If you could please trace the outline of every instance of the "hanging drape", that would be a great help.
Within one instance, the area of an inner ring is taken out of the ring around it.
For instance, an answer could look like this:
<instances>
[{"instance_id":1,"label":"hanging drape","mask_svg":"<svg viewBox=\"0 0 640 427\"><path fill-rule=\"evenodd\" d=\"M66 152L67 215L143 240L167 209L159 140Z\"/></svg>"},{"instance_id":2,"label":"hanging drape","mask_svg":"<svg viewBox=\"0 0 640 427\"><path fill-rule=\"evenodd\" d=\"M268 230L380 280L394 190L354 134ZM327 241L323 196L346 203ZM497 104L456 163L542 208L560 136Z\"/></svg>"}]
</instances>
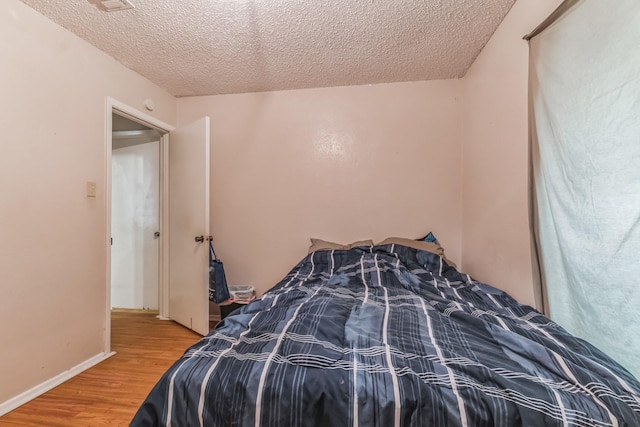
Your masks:
<instances>
[{"instance_id":1,"label":"hanging drape","mask_svg":"<svg viewBox=\"0 0 640 427\"><path fill-rule=\"evenodd\" d=\"M552 24L530 40L531 67L530 74L532 112L532 169L534 177L535 226L548 308L551 318L574 334L591 342L640 378L640 0L617 0L613 2L598 0L582 0L575 4Z\"/></svg>"}]
</instances>

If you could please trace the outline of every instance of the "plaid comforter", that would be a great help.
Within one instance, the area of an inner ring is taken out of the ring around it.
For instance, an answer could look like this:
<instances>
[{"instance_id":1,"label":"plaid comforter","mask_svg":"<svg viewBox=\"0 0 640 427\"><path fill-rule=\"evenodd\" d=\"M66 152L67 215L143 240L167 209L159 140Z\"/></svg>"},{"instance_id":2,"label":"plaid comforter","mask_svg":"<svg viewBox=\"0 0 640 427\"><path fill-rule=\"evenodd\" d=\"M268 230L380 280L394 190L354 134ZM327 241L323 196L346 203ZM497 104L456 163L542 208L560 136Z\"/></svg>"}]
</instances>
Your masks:
<instances>
[{"instance_id":1,"label":"plaid comforter","mask_svg":"<svg viewBox=\"0 0 640 427\"><path fill-rule=\"evenodd\" d=\"M190 349L162 377L134 417L131 426L386 426L640 426L640 382L599 350L570 334L530 307L518 304L507 294L458 272L439 256L403 246L389 245L338 251L317 251L304 258L283 280L262 297L226 318L217 328Z\"/></svg>"}]
</instances>

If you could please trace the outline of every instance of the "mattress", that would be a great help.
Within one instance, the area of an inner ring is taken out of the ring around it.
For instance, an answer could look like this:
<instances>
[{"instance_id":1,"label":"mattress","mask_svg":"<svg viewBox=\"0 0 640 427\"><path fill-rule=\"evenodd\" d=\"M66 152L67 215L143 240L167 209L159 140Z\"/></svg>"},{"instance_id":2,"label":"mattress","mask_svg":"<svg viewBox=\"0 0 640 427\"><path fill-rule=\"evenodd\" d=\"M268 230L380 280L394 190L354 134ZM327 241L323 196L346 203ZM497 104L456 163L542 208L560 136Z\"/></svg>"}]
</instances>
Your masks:
<instances>
[{"instance_id":1,"label":"mattress","mask_svg":"<svg viewBox=\"0 0 640 427\"><path fill-rule=\"evenodd\" d=\"M640 426L640 382L599 349L575 337L531 307L520 304L504 292L461 273L438 254L393 244L338 250L321 250L307 255L271 290L222 321L214 331L187 350L159 380L132 420L132 426L540 426Z\"/></svg>"}]
</instances>

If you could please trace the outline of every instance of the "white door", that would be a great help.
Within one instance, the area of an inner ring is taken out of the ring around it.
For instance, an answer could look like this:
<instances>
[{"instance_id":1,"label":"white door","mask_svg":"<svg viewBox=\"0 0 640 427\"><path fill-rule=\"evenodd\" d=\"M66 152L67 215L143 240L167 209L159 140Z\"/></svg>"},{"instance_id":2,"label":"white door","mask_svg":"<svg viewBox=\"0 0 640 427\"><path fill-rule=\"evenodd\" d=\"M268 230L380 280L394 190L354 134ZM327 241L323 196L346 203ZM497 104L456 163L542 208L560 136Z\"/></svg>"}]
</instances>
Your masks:
<instances>
[{"instance_id":1,"label":"white door","mask_svg":"<svg viewBox=\"0 0 640 427\"><path fill-rule=\"evenodd\" d=\"M206 239L209 234L209 164L210 160L209 149L209 117L205 117L187 125L176 129L169 134L169 267L169 318L205 336L209 331L208 266L208 243ZM204 241L196 242L198 236L204 236Z\"/></svg>"}]
</instances>

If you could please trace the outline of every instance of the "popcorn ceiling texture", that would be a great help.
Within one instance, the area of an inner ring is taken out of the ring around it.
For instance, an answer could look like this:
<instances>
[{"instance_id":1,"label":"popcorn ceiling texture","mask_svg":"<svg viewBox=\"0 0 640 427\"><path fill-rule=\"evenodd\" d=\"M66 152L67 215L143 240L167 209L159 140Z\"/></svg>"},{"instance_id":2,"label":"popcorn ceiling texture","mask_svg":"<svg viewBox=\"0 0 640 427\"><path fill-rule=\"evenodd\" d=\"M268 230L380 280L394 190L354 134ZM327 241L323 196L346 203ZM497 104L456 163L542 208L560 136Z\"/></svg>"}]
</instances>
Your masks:
<instances>
[{"instance_id":1,"label":"popcorn ceiling texture","mask_svg":"<svg viewBox=\"0 0 640 427\"><path fill-rule=\"evenodd\" d=\"M107 13L99 8L97 0L21 0L25 3L176 96L191 96L425 80L462 77L516 0L364 0L318 1L286 0L132 0L136 9Z\"/></svg>"}]
</instances>

